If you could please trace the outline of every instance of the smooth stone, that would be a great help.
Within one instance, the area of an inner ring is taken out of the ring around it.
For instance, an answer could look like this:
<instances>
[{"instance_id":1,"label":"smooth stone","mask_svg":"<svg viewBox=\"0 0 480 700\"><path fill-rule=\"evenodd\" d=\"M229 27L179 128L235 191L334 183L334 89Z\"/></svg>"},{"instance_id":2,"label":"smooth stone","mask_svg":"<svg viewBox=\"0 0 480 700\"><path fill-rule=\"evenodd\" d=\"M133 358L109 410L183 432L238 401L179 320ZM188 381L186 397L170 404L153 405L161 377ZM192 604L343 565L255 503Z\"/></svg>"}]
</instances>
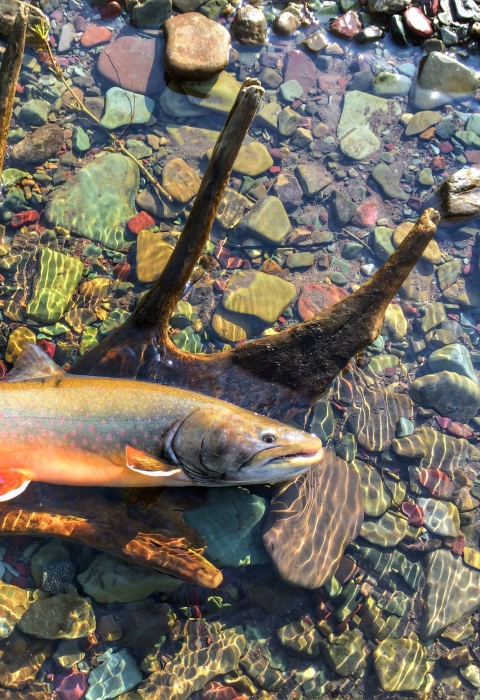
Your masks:
<instances>
[{"instance_id":1,"label":"smooth stone","mask_svg":"<svg viewBox=\"0 0 480 700\"><path fill-rule=\"evenodd\" d=\"M30 99L22 105L19 115L19 118L23 120L32 126L41 126L46 125L50 111L50 106L47 101L40 99Z\"/></svg>"},{"instance_id":2,"label":"smooth stone","mask_svg":"<svg viewBox=\"0 0 480 700\"><path fill-rule=\"evenodd\" d=\"M167 115L177 118L184 118L202 116L208 113L208 110L191 103L188 97L181 86L177 81L172 79L169 84L161 94L159 100L160 106Z\"/></svg>"},{"instance_id":3,"label":"smooth stone","mask_svg":"<svg viewBox=\"0 0 480 700\"><path fill-rule=\"evenodd\" d=\"M453 343L436 350L430 355L428 362L430 369L435 373L445 370L450 372L454 372L460 375L467 377L478 384L479 382L471 360L470 352L464 344Z\"/></svg>"},{"instance_id":4,"label":"smooth stone","mask_svg":"<svg viewBox=\"0 0 480 700\"><path fill-rule=\"evenodd\" d=\"M233 166L233 171L252 177L256 177L270 168L273 164L273 160L264 144L255 141L242 145Z\"/></svg>"},{"instance_id":5,"label":"smooth stone","mask_svg":"<svg viewBox=\"0 0 480 700\"><path fill-rule=\"evenodd\" d=\"M49 248L42 248L39 257L39 269L35 281L32 298L26 309L28 318L44 324L54 324L62 317L83 274L84 266L81 260Z\"/></svg>"},{"instance_id":6,"label":"smooth stone","mask_svg":"<svg viewBox=\"0 0 480 700\"><path fill-rule=\"evenodd\" d=\"M372 169L371 176L380 187L386 196L393 199L399 199L405 201L409 200L409 196L400 186L398 178L387 164L383 163L379 163Z\"/></svg>"},{"instance_id":7,"label":"smooth stone","mask_svg":"<svg viewBox=\"0 0 480 700\"><path fill-rule=\"evenodd\" d=\"M406 437L412 435L414 432L415 427L413 423L408 418L401 417L397 425L396 430L396 437L399 438Z\"/></svg>"},{"instance_id":8,"label":"smooth stone","mask_svg":"<svg viewBox=\"0 0 480 700\"><path fill-rule=\"evenodd\" d=\"M360 535L371 543L383 547L394 547L404 538L407 533L408 525L408 520L390 511L388 511L377 520L365 520L361 526Z\"/></svg>"},{"instance_id":9,"label":"smooth stone","mask_svg":"<svg viewBox=\"0 0 480 700\"><path fill-rule=\"evenodd\" d=\"M315 196L332 182L332 178L328 176L322 168L315 163L309 162L307 163L298 165L295 170L295 174L306 197L311 198Z\"/></svg>"},{"instance_id":10,"label":"smooth stone","mask_svg":"<svg viewBox=\"0 0 480 700\"><path fill-rule=\"evenodd\" d=\"M262 85L271 89L277 89L281 85L282 81L282 77L278 71L268 66L263 68L258 76L258 78L262 84Z\"/></svg>"},{"instance_id":11,"label":"smooth stone","mask_svg":"<svg viewBox=\"0 0 480 700\"><path fill-rule=\"evenodd\" d=\"M301 288L297 303L299 316L303 321L313 317L325 309L337 303L348 296L347 292L343 289L332 285L321 285L314 283L308 283Z\"/></svg>"},{"instance_id":12,"label":"smooth stone","mask_svg":"<svg viewBox=\"0 0 480 700\"><path fill-rule=\"evenodd\" d=\"M294 285L274 275L270 275L254 270L239 271L231 277L223 294L222 302L226 310L238 314L252 316L269 325L273 324L292 301L296 293Z\"/></svg>"},{"instance_id":13,"label":"smooth stone","mask_svg":"<svg viewBox=\"0 0 480 700\"><path fill-rule=\"evenodd\" d=\"M376 74L373 80L373 90L375 95L382 97L406 96L409 93L412 83L411 79L406 76L386 71L381 71Z\"/></svg>"},{"instance_id":14,"label":"smooth stone","mask_svg":"<svg viewBox=\"0 0 480 700\"><path fill-rule=\"evenodd\" d=\"M279 174L276 179L272 192L284 205L286 209L291 209L300 206L302 200L303 192L297 179L290 171L286 171Z\"/></svg>"},{"instance_id":15,"label":"smooth stone","mask_svg":"<svg viewBox=\"0 0 480 700\"><path fill-rule=\"evenodd\" d=\"M466 666L459 669L462 676L477 689L480 688L480 668L474 664L470 664Z\"/></svg>"},{"instance_id":16,"label":"smooth stone","mask_svg":"<svg viewBox=\"0 0 480 700\"><path fill-rule=\"evenodd\" d=\"M249 234L253 237L274 245L278 245L282 243L291 229L290 221L282 203L277 197L267 196L257 202L246 216L246 226Z\"/></svg>"},{"instance_id":17,"label":"smooth stone","mask_svg":"<svg viewBox=\"0 0 480 700\"><path fill-rule=\"evenodd\" d=\"M315 259L313 253L307 252L299 252L297 253L292 253L287 256L286 262L286 266L290 269L295 269L300 268L311 267L314 263Z\"/></svg>"},{"instance_id":18,"label":"smooth stone","mask_svg":"<svg viewBox=\"0 0 480 700\"><path fill-rule=\"evenodd\" d=\"M382 328L381 335L389 337L391 341L397 341L405 337L408 327L408 323L404 315L402 308L399 304L390 303L386 309Z\"/></svg>"},{"instance_id":19,"label":"smooth stone","mask_svg":"<svg viewBox=\"0 0 480 700\"><path fill-rule=\"evenodd\" d=\"M117 557L105 553L97 556L86 570L78 575L77 579L82 587L84 593L100 603L112 603L119 602L126 603L144 599L157 592L162 593L172 593L182 585L181 581L165 574L133 564L129 564Z\"/></svg>"},{"instance_id":20,"label":"smooth stone","mask_svg":"<svg viewBox=\"0 0 480 700\"><path fill-rule=\"evenodd\" d=\"M191 103L222 114L228 114L234 103L240 89L241 85L232 74L224 71L217 76L209 80L201 81L183 81L182 86Z\"/></svg>"},{"instance_id":21,"label":"smooth stone","mask_svg":"<svg viewBox=\"0 0 480 700\"><path fill-rule=\"evenodd\" d=\"M290 623L276 630L277 637L282 647L286 649L289 654L302 658L313 658L319 656L319 650L320 636L317 630L313 626L303 619L297 622Z\"/></svg>"},{"instance_id":22,"label":"smooth stone","mask_svg":"<svg viewBox=\"0 0 480 700\"><path fill-rule=\"evenodd\" d=\"M50 658L54 651L54 646L51 641L33 638L23 634L16 628L5 644L0 662L0 683L7 688L29 687L28 684L34 681L41 666ZM5 690L2 693L6 700L26 700L24 689L18 692ZM44 686L38 695L33 700L44 700L45 696ZM33 693L28 692L31 698Z\"/></svg>"},{"instance_id":23,"label":"smooth stone","mask_svg":"<svg viewBox=\"0 0 480 700\"><path fill-rule=\"evenodd\" d=\"M137 239L136 264L136 273L139 282L146 284L150 283L162 273L170 257L173 250L173 246L163 240L159 234L145 229L139 232Z\"/></svg>"},{"instance_id":24,"label":"smooth stone","mask_svg":"<svg viewBox=\"0 0 480 700\"><path fill-rule=\"evenodd\" d=\"M440 288L443 291L450 287L450 286L456 282L462 268L462 262L460 258L456 258L441 265L437 269L437 275Z\"/></svg>"},{"instance_id":25,"label":"smooth stone","mask_svg":"<svg viewBox=\"0 0 480 700\"><path fill-rule=\"evenodd\" d=\"M44 21L49 28L50 25L49 20L39 7L32 5L28 12L28 18L26 32L26 45L35 48L43 48L43 41L36 30L40 22ZM0 35L7 39L10 35L21 3L17 0L0 0L0 16L2 20L0 24Z\"/></svg>"},{"instance_id":26,"label":"smooth stone","mask_svg":"<svg viewBox=\"0 0 480 700\"><path fill-rule=\"evenodd\" d=\"M165 164L162 173L162 184L166 191L172 196L175 201L185 204L189 202L197 193L201 184L201 179L197 172L184 161L180 158L173 158Z\"/></svg>"},{"instance_id":27,"label":"smooth stone","mask_svg":"<svg viewBox=\"0 0 480 700\"><path fill-rule=\"evenodd\" d=\"M163 30L166 39L165 52L165 66L171 77L180 80L209 80L225 69L228 62L228 53L230 42L229 32L221 25L211 20L199 13L190 12L172 17L165 22Z\"/></svg>"},{"instance_id":28,"label":"smooth stone","mask_svg":"<svg viewBox=\"0 0 480 700\"><path fill-rule=\"evenodd\" d=\"M431 110L426 110L424 111L420 111L413 115L406 127L405 132L405 136L412 136L417 135L429 128L438 124L441 117L439 113Z\"/></svg>"},{"instance_id":29,"label":"smooth stone","mask_svg":"<svg viewBox=\"0 0 480 700\"><path fill-rule=\"evenodd\" d=\"M317 87L317 71L315 65L309 56L303 51L299 50L291 50L286 53L283 59L283 65L284 69L283 73L284 83L294 80L298 82L302 88L301 98L306 98L309 91Z\"/></svg>"},{"instance_id":30,"label":"smooth stone","mask_svg":"<svg viewBox=\"0 0 480 700\"><path fill-rule=\"evenodd\" d=\"M245 197L234 190L227 187L225 191L217 211L217 219L224 228L229 229L234 228L242 219L247 211L252 208L251 202Z\"/></svg>"},{"instance_id":31,"label":"smooth stone","mask_svg":"<svg viewBox=\"0 0 480 700\"><path fill-rule=\"evenodd\" d=\"M100 121L101 126L107 129L114 130L120 127L132 124L143 124L147 123L152 115L155 105L154 101L150 98L143 95L130 92L119 87L112 87L106 93L105 111Z\"/></svg>"},{"instance_id":32,"label":"smooth stone","mask_svg":"<svg viewBox=\"0 0 480 700\"><path fill-rule=\"evenodd\" d=\"M273 23L272 27L276 34L283 36L290 36L299 28L301 23L296 14L294 14L287 10L283 10Z\"/></svg>"},{"instance_id":33,"label":"smooth stone","mask_svg":"<svg viewBox=\"0 0 480 700\"><path fill-rule=\"evenodd\" d=\"M251 46L263 46L266 42L267 27L266 18L261 8L255 7L249 4L247 4L238 8L232 27L232 31L235 37L243 44Z\"/></svg>"},{"instance_id":34,"label":"smooth stone","mask_svg":"<svg viewBox=\"0 0 480 700\"><path fill-rule=\"evenodd\" d=\"M331 194L331 200L334 216L337 223L341 226L345 226L352 218L356 211L356 207L355 203L348 199L343 193L336 189L334 189ZM345 248L341 255L345 257Z\"/></svg>"},{"instance_id":35,"label":"smooth stone","mask_svg":"<svg viewBox=\"0 0 480 700\"><path fill-rule=\"evenodd\" d=\"M25 138L14 145L12 149L12 157L15 162L21 164L41 164L50 158L54 157L61 148L64 142L64 132L57 124L45 124L26 136Z\"/></svg>"},{"instance_id":36,"label":"smooth stone","mask_svg":"<svg viewBox=\"0 0 480 700\"><path fill-rule=\"evenodd\" d=\"M301 115L297 112L288 106L283 109L280 109L278 116L278 129L280 134L284 136L289 136L294 133L297 127L301 120Z\"/></svg>"},{"instance_id":37,"label":"smooth stone","mask_svg":"<svg viewBox=\"0 0 480 700\"><path fill-rule=\"evenodd\" d=\"M456 506L452 503L436 500L432 498L419 498L417 502L424 512L424 526L436 535L454 537L458 535L460 528L460 515Z\"/></svg>"},{"instance_id":38,"label":"smooth stone","mask_svg":"<svg viewBox=\"0 0 480 700\"><path fill-rule=\"evenodd\" d=\"M161 27L172 15L172 0L139 0L134 5L131 11L130 21L133 26L144 28L146 27L157 28Z\"/></svg>"},{"instance_id":39,"label":"smooth stone","mask_svg":"<svg viewBox=\"0 0 480 700\"><path fill-rule=\"evenodd\" d=\"M340 148L343 154L355 160L362 160L370 156L380 148L380 141L376 135L366 126L361 126L352 131L340 141Z\"/></svg>"},{"instance_id":40,"label":"smooth stone","mask_svg":"<svg viewBox=\"0 0 480 700\"><path fill-rule=\"evenodd\" d=\"M72 139L73 149L81 153L88 151L90 147L90 140L88 134L84 131L82 127L75 127L73 132Z\"/></svg>"},{"instance_id":41,"label":"smooth stone","mask_svg":"<svg viewBox=\"0 0 480 700\"><path fill-rule=\"evenodd\" d=\"M65 53L69 51L75 39L75 28L71 22L67 22L61 26L57 49L59 53Z\"/></svg>"},{"instance_id":42,"label":"smooth stone","mask_svg":"<svg viewBox=\"0 0 480 700\"><path fill-rule=\"evenodd\" d=\"M32 601L31 593L27 590L0 581L0 607L1 611L0 628L0 639L5 639L10 636L19 621L28 608Z\"/></svg>"},{"instance_id":43,"label":"smooth stone","mask_svg":"<svg viewBox=\"0 0 480 700\"><path fill-rule=\"evenodd\" d=\"M153 153L152 148L148 146L145 142L137 139L129 138L126 142L126 147L131 155L133 155L137 160L141 160L145 158L149 158Z\"/></svg>"},{"instance_id":44,"label":"smooth stone","mask_svg":"<svg viewBox=\"0 0 480 700\"><path fill-rule=\"evenodd\" d=\"M136 198L136 203L139 208L145 211L150 215L169 220L176 219L181 212L185 209L185 205L178 202L168 200L167 198L156 191L152 192L148 190L141 190Z\"/></svg>"},{"instance_id":45,"label":"smooth stone","mask_svg":"<svg viewBox=\"0 0 480 700\"><path fill-rule=\"evenodd\" d=\"M370 121L372 117L375 113L384 113L386 118L388 113L389 103L387 99L365 93L358 90L352 90L345 94L341 116L337 128L337 136L340 141L352 131L361 127L369 127Z\"/></svg>"},{"instance_id":46,"label":"smooth stone","mask_svg":"<svg viewBox=\"0 0 480 700\"><path fill-rule=\"evenodd\" d=\"M272 102L263 107L257 114L256 119L261 125L275 130L278 128L279 114L282 110L282 108L280 104Z\"/></svg>"},{"instance_id":47,"label":"smooth stone","mask_svg":"<svg viewBox=\"0 0 480 700\"><path fill-rule=\"evenodd\" d=\"M374 229L374 235L373 246L376 256L385 262L394 252L392 241L393 230L384 226L379 226Z\"/></svg>"},{"instance_id":48,"label":"smooth stone","mask_svg":"<svg viewBox=\"0 0 480 700\"><path fill-rule=\"evenodd\" d=\"M245 488L228 488L220 490L216 489L210 489L208 497L208 501L205 506L184 512L185 522L196 530L205 538L207 545L205 552L206 558L219 567L267 564L268 558L262 544L262 527L267 505L265 499L250 493Z\"/></svg>"},{"instance_id":49,"label":"smooth stone","mask_svg":"<svg viewBox=\"0 0 480 700\"><path fill-rule=\"evenodd\" d=\"M81 46L88 49L110 41L112 37L112 32L108 28L94 24L89 24L80 41Z\"/></svg>"},{"instance_id":50,"label":"smooth stone","mask_svg":"<svg viewBox=\"0 0 480 700\"><path fill-rule=\"evenodd\" d=\"M230 312L219 305L213 314L211 323L212 328L219 339L226 342L235 343L246 340L256 334L257 329L252 319Z\"/></svg>"},{"instance_id":51,"label":"smooth stone","mask_svg":"<svg viewBox=\"0 0 480 700\"><path fill-rule=\"evenodd\" d=\"M291 79L282 83L280 86L280 91L281 95L286 102L292 103L296 100L301 98L303 94L303 89L299 82L295 79Z\"/></svg>"},{"instance_id":52,"label":"smooth stone","mask_svg":"<svg viewBox=\"0 0 480 700\"><path fill-rule=\"evenodd\" d=\"M426 333L435 327L443 323L447 318L445 307L442 302L432 302L425 305L424 310L424 315L421 321L421 330Z\"/></svg>"},{"instance_id":53,"label":"smooth stone","mask_svg":"<svg viewBox=\"0 0 480 700\"><path fill-rule=\"evenodd\" d=\"M353 460L352 465L358 473L360 478L360 487L362 494L364 511L366 516L372 518L376 518L384 514L387 509L392 505L392 498L386 487L378 470L371 466L360 460Z\"/></svg>"},{"instance_id":54,"label":"smooth stone","mask_svg":"<svg viewBox=\"0 0 480 700\"><path fill-rule=\"evenodd\" d=\"M455 372L442 371L434 374L430 374L417 378L411 385L410 394L412 399L424 406L435 409L439 414L464 423L471 419L480 407L480 387L478 383Z\"/></svg>"},{"instance_id":55,"label":"smooth stone","mask_svg":"<svg viewBox=\"0 0 480 700\"><path fill-rule=\"evenodd\" d=\"M420 60L410 94L410 99L415 108L421 110L430 110L452 102L456 99L470 97L478 86L478 79L474 71L453 58L433 50Z\"/></svg>"},{"instance_id":56,"label":"smooth stone","mask_svg":"<svg viewBox=\"0 0 480 700\"><path fill-rule=\"evenodd\" d=\"M97 69L103 77L118 86L126 90L144 95L162 92L165 88L165 82L163 76L163 65L164 43L163 37L152 39L134 35L119 37L105 48L99 55Z\"/></svg>"},{"instance_id":57,"label":"smooth stone","mask_svg":"<svg viewBox=\"0 0 480 700\"><path fill-rule=\"evenodd\" d=\"M421 691L426 685L428 681L428 651L417 639L415 634L408 638L396 638L389 637L385 639L377 646L372 655L375 669L382 689L387 692Z\"/></svg>"},{"instance_id":58,"label":"smooth stone","mask_svg":"<svg viewBox=\"0 0 480 700\"><path fill-rule=\"evenodd\" d=\"M366 660L367 654L365 646L365 640L359 629L354 629L339 635L331 634L325 639L320 639L320 646L328 666L338 675L342 677L361 675L366 667Z\"/></svg>"},{"instance_id":59,"label":"smooth stone","mask_svg":"<svg viewBox=\"0 0 480 700\"><path fill-rule=\"evenodd\" d=\"M70 669L85 658L86 653L81 650L77 640L66 640L61 642L60 642L55 653L52 657L60 667L68 668Z\"/></svg>"},{"instance_id":60,"label":"smooth stone","mask_svg":"<svg viewBox=\"0 0 480 700\"><path fill-rule=\"evenodd\" d=\"M439 265L443 259L441 250L438 244L435 240L431 240L427 245L421 257L431 263ZM413 228L415 224L412 222L404 222L396 227L393 234L393 243L395 247L398 247L407 236Z\"/></svg>"},{"instance_id":61,"label":"smooth stone","mask_svg":"<svg viewBox=\"0 0 480 700\"><path fill-rule=\"evenodd\" d=\"M88 680L90 686L85 696L86 700L105 700L118 697L121 693L125 693L139 684L142 680L143 676L136 662L126 649L113 653L110 649L101 656L97 657L98 661L103 662L89 673Z\"/></svg>"},{"instance_id":62,"label":"smooth stone","mask_svg":"<svg viewBox=\"0 0 480 700\"><path fill-rule=\"evenodd\" d=\"M420 184L426 186L431 186L434 184L434 180L431 168L423 168L420 172L418 178Z\"/></svg>"},{"instance_id":63,"label":"smooth stone","mask_svg":"<svg viewBox=\"0 0 480 700\"><path fill-rule=\"evenodd\" d=\"M123 249L126 244L124 234L127 221L136 214L135 199L139 185L139 170L135 163L129 158L117 153L109 153L98 156L90 161L62 186L54 191L54 195L46 209L46 221L53 228L58 225L81 236L100 243L112 249Z\"/></svg>"},{"instance_id":64,"label":"smooth stone","mask_svg":"<svg viewBox=\"0 0 480 700\"><path fill-rule=\"evenodd\" d=\"M17 626L23 632L41 639L70 639L85 638L94 632L96 625L94 612L89 599L80 597L75 589L70 592L46 598L37 598L23 615Z\"/></svg>"}]
</instances>

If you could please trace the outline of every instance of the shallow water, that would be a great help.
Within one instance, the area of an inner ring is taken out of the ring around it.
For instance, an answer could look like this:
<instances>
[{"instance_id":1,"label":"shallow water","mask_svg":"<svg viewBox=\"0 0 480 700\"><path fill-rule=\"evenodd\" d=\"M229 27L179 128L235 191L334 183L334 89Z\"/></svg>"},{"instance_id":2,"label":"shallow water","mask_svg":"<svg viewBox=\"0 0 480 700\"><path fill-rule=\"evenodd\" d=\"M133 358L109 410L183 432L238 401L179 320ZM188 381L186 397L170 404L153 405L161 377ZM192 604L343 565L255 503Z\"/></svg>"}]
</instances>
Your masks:
<instances>
[{"instance_id":1,"label":"shallow water","mask_svg":"<svg viewBox=\"0 0 480 700\"><path fill-rule=\"evenodd\" d=\"M473 216L461 223L443 225L388 310L380 336L307 414L296 414L293 424L315 433L329 446L322 467L292 491L263 486L152 491L145 495L30 486L30 507L68 514L69 504L100 503L103 511L131 518L164 537L183 537L224 575L217 589L194 585L104 552L105 541L83 543L28 535L3 537L0 546L0 698L8 700L107 700L201 700L333 698L475 698L480 682L477 607L480 603L479 501L480 495L479 406L480 275L477 219ZM290 327L345 297L370 278L401 242L436 187L450 175L479 162L476 38L465 35L478 13L473 3L423 7L434 22L414 14L409 45L398 45L399 21L344 2L340 5L387 34L378 41L361 44L340 38L325 29L328 20L342 13L334 2L289 8L304 20L289 36L278 36L270 27L278 6L259 3L269 22L266 46L246 46L233 38L225 71L210 83L170 79L165 70L161 29L132 27L125 9L117 18L114 1L101 11L77 0L51 0L44 9L51 21L50 43L68 84L87 109L120 139L174 200L156 196L147 176L125 154L115 153L107 132L78 107L62 81L49 70L48 54L27 49L21 70L4 171L5 191L0 209L1 372L8 372L25 342L38 342L62 367L70 367L124 321L164 267L182 229L212 148L243 79L257 76L267 92L231 178L204 256L171 319L172 339L181 350L211 353ZM459 61L452 77L436 53L423 68L423 83L415 89L424 38L433 28L447 44L464 37L443 54ZM229 30L236 8L209 2L203 10ZM209 30L216 61L224 62L223 38ZM162 4L152 2L158 27ZM183 576L193 578L189 558Z\"/></svg>"}]
</instances>

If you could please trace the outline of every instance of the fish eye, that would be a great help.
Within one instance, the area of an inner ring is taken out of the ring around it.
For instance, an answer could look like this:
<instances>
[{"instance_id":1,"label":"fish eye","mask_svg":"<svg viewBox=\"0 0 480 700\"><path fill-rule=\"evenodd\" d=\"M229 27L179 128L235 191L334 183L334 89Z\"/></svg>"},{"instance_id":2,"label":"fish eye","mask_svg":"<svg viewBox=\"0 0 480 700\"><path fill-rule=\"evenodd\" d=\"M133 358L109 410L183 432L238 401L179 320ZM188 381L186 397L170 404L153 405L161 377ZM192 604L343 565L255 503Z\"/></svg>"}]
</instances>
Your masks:
<instances>
[{"instance_id":1,"label":"fish eye","mask_svg":"<svg viewBox=\"0 0 480 700\"><path fill-rule=\"evenodd\" d=\"M266 432L262 434L262 440L267 443L273 443L275 442L277 437L274 433L270 432Z\"/></svg>"}]
</instances>

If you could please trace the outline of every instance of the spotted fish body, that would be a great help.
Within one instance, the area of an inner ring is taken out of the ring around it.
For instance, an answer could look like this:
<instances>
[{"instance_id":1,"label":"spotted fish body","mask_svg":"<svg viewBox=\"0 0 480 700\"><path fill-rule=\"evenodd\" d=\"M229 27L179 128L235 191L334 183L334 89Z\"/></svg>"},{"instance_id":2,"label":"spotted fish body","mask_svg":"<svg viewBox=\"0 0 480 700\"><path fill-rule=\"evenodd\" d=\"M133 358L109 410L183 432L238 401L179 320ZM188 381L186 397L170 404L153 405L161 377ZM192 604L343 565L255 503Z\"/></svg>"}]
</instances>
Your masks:
<instances>
[{"instance_id":1,"label":"spotted fish body","mask_svg":"<svg viewBox=\"0 0 480 700\"><path fill-rule=\"evenodd\" d=\"M303 473L322 458L321 442L316 437L224 402L184 390L131 380L73 376L66 374L36 346L28 346L15 367L0 384L0 501L20 494L32 480L67 485L133 487L204 484L216 486L281 481Z\"/></svg>"}]
</instances>

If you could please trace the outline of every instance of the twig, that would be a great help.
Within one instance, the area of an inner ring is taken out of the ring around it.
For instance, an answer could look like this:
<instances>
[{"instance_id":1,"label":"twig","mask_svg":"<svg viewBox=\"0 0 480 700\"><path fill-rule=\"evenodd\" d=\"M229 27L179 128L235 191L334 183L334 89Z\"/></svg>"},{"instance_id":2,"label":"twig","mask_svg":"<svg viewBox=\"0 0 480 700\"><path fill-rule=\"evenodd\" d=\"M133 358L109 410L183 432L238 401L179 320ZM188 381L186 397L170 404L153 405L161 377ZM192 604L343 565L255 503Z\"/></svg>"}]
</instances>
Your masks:
<instances>
[{"instance_id":1,"label":"twig","mask_svg":"<svg viewBox=\"0 0 480 700\"><path fill-rule=\"evenodd\" d=\"M359 243L363 246L366 247L375 257L375 254L371 247L363 240L345 228L341 228L343 229L341 230L354 240Z\"/></svg>"},{"instance_id":2,"label":"twig","mask_svg":"<svg viewBox=\"0 0 480 700\"><path fill-rule=\"evenodd\" d=\"M19 5L19 9L8 40L8 44L0 67L0 179L2 174L8 135L13 109L16 87L23 57L28 19L28 11L27 6L22 3Z\"/></svg>"}]
</instances>

